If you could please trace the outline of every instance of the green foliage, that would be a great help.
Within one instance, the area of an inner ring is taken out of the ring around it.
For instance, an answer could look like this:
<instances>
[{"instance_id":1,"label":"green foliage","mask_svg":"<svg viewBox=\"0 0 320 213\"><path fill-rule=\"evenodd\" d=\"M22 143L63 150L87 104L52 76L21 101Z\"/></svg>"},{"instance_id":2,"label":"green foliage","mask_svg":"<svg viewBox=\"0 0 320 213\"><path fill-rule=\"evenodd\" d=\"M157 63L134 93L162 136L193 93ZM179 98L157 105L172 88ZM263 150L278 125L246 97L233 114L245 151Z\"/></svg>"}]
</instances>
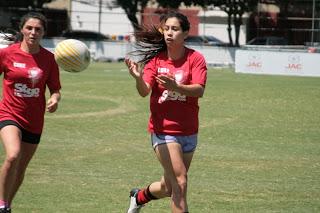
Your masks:
<instances>
[{"instance_id":1,"label":"green foliage","mask_svg":"<svg viewBox=\"0 0 320 213\"><path fill-rule=\"evenodd\" d=\"M205 8L209 6L217 6L219 7L228 14L228 26L229 40L231 45L233 45L233 41L231 31L232 18L233 19L233 23L235 27L235 45L239 46L240 27L242 23L242 17L245 12L250 12L254 10L258 2L259 1L253 0L230 0L226 1L218 0L180 0L176 1L168 0L157 0L159 7L165 8L169 8L178 9L183 2L187 6L197 5ZM133 1L121 0L115 0L116 3L122 7L125 11L129 20L134 28L134 29L138 29L140 24L136 15L139 10L143 11L149 0L137 0Z\"/></svg>"},{"instance_id":2,"label":"green foliage","mask_svg":"<svg viewBox=\"0 0 320 213\"><path fill-rule=\"evenodd\" d=\"M135 29L139 28L139 24L140 25L137 17L137 13L143 11L149 1L150 0L135 0L131 1L125 0L114 0L114 2L120 6L125 12L133 27Z\"/></svg>"},{"instance_id":3,"label":"green foliage","mask_svg":"<svg viewBox=\"0 0 320 213\"><path fill-rule=\"evenodd\" d=\"M219 7L228 14L228 26L229 42L232 46L235 42L235 46L239 46L240 25L241 26L242 24L242 17L245 12L252 12L256 9L258 2L259 1L253 0L229 0L225 1L219 0L215 0L209 1L211 0L208 1L215 5ZM235 38L233 43L233 37L231 33L231 28L232 20L234 25L235 31Z\"/></svg>"},{"instance_id":4,"label":"green foliage","mask_svg":"<svg viewBox=\"0 0 320 213\"><path fill-rule=\"evenodd\" d=\"M0 7L23 7L28 8L26 7L38 8L42 8L42 5L45 3L51 2L53 0L0 0Z\"/></svg>"},{"instance_id":5,"label":"green foliage","mask_svg":"<svg viewBox=\"0 0 320 213\"><path fill-rule=\"evenodd\" d=\"M137 17L137 12L143 12L143 10L146 6L149 1L150 0L136 0L132 1L122 0L114 0L114 4L115 3L122 7L125 11L129 20L134 28L134 30L138 28L140 24ZM166 8L171 8L176 9L180 7L181 3L184 3L186 6L197 5L201 6L206 7L208 4L206 0L179 0L175 1L169 0L157 0L156 2L158 3L159 7Z\"/></svg>"}]
</instances>

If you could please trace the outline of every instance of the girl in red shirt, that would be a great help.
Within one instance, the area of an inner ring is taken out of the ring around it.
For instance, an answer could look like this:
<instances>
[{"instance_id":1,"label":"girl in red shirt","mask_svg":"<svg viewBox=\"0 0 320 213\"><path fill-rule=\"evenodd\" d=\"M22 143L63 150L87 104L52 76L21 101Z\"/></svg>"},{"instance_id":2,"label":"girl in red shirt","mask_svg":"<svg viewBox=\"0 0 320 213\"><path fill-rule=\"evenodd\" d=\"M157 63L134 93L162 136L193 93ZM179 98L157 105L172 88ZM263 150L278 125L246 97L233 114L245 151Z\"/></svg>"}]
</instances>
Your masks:
<instances>
[{"instance_id":1,"label":"girl in red shirt","mask_svg":"<svg viewBox=\"0 0 320 213\"><path fill-rule=\"evenodd\" d=\"M55 61L52 53L40 46L40 42L46 30L46 18L41 14L31 12L22 17L20 25L20 32L22 36L22 41L11 45L0 51L0 74L3 74L3 96L0 105L0 134L6 155L0 171L0 213L5 212L11 212L10 205L24 178L25 171L39 144L44 122L44 114L46 110L51 113L56 112L60 98L60 92L61 87L60 83L58 66ZM46 104L45 95L46 86L50 91L50 97Z\"/></svg>"},{"instance_id":2,"label":"girl in red shirt","mask_svg":"<svg viewBox=\"0 0 320 213\"><path fill-rule=\"evenodd\" d=\"M151 113L148 128L151 135L151 141L155 152L164 170L164 174L160 180L152 183L144 189L133 189L130 193L130 206L127 213L134 213L139 212L142 206L151 200L167 197L171 197L171 211L177 213L188 212L187 197L187 174L197 143L197 136L199 124L198 119L199 108L198 103L198 98L203 96L206 82L206 75L207 71L205 59L200 53L184 46L184 41L188 34L190 26L188 18L179 12L171 11L160 17L161 28L145 29L135 32L136 44L143 49L133 52L142 57L141 61L135 62L129 58L125 60L130 73L135 80L138 93L143 97L147 96L151 91L150 102L150 109ZM144 66L143 70L139 69L139 63Z\"/></svg>"}]
</instances>

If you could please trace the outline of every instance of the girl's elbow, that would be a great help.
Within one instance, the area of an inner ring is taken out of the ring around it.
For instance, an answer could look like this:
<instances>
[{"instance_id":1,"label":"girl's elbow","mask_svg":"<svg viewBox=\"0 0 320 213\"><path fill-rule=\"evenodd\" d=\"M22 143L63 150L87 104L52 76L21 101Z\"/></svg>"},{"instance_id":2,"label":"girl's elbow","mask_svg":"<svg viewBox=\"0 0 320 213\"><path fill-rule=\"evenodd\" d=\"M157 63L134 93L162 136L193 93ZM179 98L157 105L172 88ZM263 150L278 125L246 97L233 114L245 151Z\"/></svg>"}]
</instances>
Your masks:
<instances>
[{"instance_id":1,"label":"girl's elbow","mask_svg":"<svg viewBox=\"0 0 320 213\"><path fill-rule=\"evenodd\" d=\"M203 97L204 93L204 88L200 88L202 89L199 91L198 97L201 98Z\"/></svg>"},{"instance_id":2,"label":"girl's elbow","mask_svg":"<svg viewBox=\"0 0 320 213\"><path fill-rule=\"evenodd\" d=\"M139 95L142 97L144 97L148 96L149 92L147 91L139 91Z\"/></svg>"},{"instance_id":3,"label":"girl's elbow","mask_svg":"<svg viewBox=\"0 0 320 213\"><path fill-rule=\"evenodd\" d=\"M144 94L141 94L140 92L140 96L144 98L145 97L149 94L142 93Z\"/></svg>"}]
</instances>

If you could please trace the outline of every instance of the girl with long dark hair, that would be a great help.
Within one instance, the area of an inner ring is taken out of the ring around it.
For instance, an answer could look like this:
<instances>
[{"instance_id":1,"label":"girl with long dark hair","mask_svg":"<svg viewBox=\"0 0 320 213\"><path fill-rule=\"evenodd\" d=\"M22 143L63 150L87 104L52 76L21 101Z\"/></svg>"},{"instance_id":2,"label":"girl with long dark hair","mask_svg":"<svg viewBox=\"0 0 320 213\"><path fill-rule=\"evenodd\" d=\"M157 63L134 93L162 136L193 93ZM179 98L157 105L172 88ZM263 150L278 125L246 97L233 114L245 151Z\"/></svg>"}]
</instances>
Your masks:
<instances>
[{"instance_id":1,"label":"girl with long dark hair","mask_svg":"<svg viewBox=\"0 0 320 213\"><path fill-rule=\"evenodd\" d=\"M185 46L184 41L188 35L190 24L186 16L176 11L170 11L160 17L160 27L156 26L149 28L142 28L134 33L138 49L131 54L140 57L140 60L136 62L128 57L125 61L130 73L136 82L136 87L139 94L144 97L151 93L150 100L150 109L151 113L148 126L148 129L151 135L151 143L158 159L164 170L163 175L160 180L152 183L146 187L141 189L136 188L131 190L130 195L130 206L127 213L138 213L143 205L152 200L168 197L171 199L171 211L175 213L188 212L187 197L187 177L192 158L197 145L197 140L199 124L198 115L199 111L198 98L202 97L205 89L207 69L205 59L200 53Z\"/></svg>"},{"instance_id":2,"label":"girl with long dark hair","mask_svg":"<svg viewBox=\"0 0 320 213\"><path fill-rule=\"evenodd\" d=\"M6 213L11 212L11 205L14 197L23 181L26 169L36 150L40 141L44 123L44 115L46 110L51 113L56 112L60 98L60 86L59 69L52 53L40 46L40 42L46 30L46 19L42 14L31 12L21 18L20 27L20 37L18 42L0 50L0 74L3 74L2 99L0 103L0 134L5 153L5 157L0 172L0 213ZM50 97L46 102L45 95L47 86L50 92Z\"/></svg>"}]
</instances>

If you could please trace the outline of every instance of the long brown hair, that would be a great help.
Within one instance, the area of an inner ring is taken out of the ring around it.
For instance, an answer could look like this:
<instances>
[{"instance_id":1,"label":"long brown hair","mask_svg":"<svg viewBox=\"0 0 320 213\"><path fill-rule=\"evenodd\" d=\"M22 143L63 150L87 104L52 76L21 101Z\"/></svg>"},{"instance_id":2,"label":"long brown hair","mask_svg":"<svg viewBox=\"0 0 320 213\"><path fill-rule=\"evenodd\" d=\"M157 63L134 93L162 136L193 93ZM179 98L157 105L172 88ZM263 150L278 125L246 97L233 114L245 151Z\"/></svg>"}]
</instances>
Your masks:
<instances>
[{"instance_id":1,"label":"long brown hair","mask_svg":"<svg viewBox=\"0 0 320 213\"><path fill-rule=\"evenodd\" d=\"M47 29L47 21L46 17L42 14L37 12L30 12L21 17L19 26L19 30L21 30L24 26L26 22L30 19L36 19L40 20L42 26L43 26L45 33ZM21 41L23 40L23 35L19 32L16 36L16 40Z\"/></svg>"},{"instance_id":2,"label":"long brown hair","mask_svg":"<svg viewBox=\"0 0 320 213\"><path fill-rule=\"evenodd\" d=\"M26 14L20 19L19 29L21 30L26 22L30 19L31 19L31 18L40 20L41 23L44 29L45 32L47 29L47 21L46 17L42 14L37 12L30 12Z\"/></svg>"},{"instance_id":3,"label":"long brown hair","mask_svg":"<svg viewBox=\"0 0 320 213\"><path fill-rule=\"evenodd\" d=\"M190 30L190 24L187 17L178 11L170 10L160 16L160 23L157 27L156 25L150 27L142 26L141 28L134 32L135 41L134 45L136 49L128 54L131 55L141 57L138 61L141 65L144 65L150 61L154 57L159 53L166 50L167 48L162 31L161 27L167 20L167 19L175 17L179 20L181 27L184 32Z\"/></svg>"},{"instance_id":4,"label":"long brown hair","mask_svg":"<svg viewBox=\"0 0 320 213\"><path fill-rule=\"evenodd\" d=\"M32 18L40 20L45 32L47 29L47 21L46 17L42 14L37 12L30 12L21 17L19 26L19 30L21 30L27 21ZM23 40L23 36L21 32L13 29L7 29L3 32L0 32L2 35L3 39L9 42L13 43L18 42Z\"/></svg>"}]
</instances>

